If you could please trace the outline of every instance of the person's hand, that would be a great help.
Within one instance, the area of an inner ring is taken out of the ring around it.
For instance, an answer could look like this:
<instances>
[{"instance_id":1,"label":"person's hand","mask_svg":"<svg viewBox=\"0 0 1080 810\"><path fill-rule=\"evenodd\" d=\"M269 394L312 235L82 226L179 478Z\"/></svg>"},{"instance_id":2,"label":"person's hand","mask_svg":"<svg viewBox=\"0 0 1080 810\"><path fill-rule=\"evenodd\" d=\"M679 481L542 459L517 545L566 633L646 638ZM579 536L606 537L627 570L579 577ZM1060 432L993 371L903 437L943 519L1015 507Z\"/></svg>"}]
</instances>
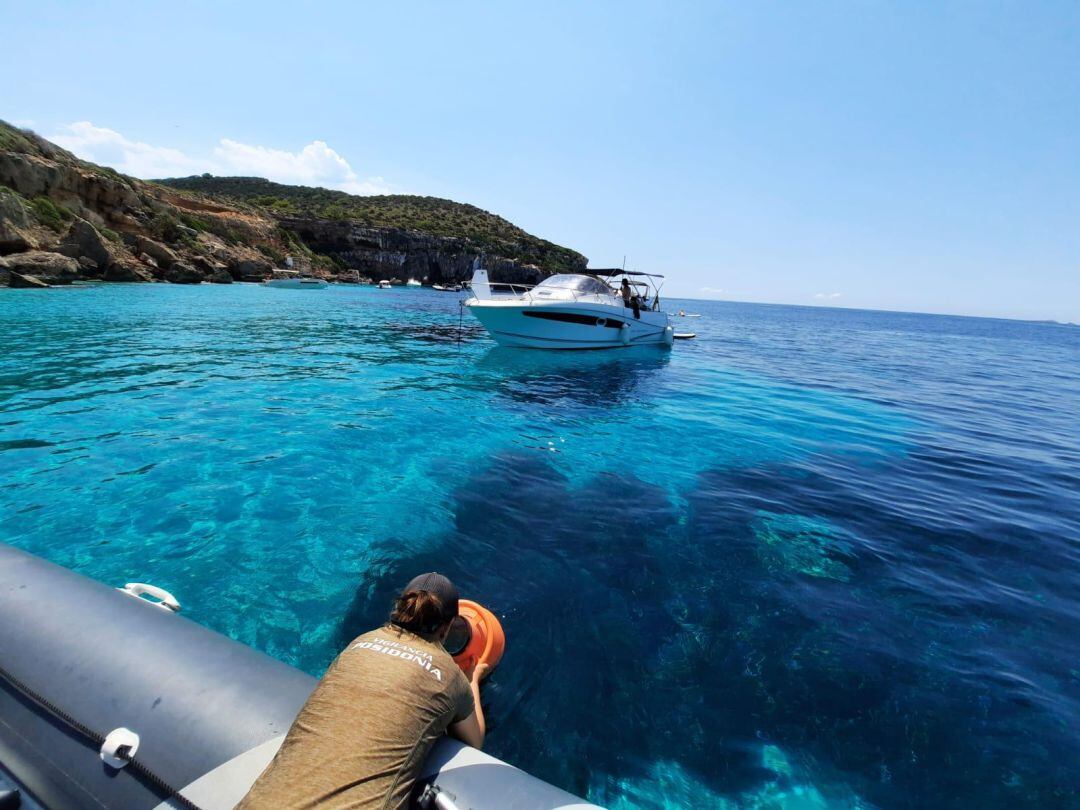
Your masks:
<instances>
[{"instance_id":1,"label":"person's hand","mask_svg":"<svg viewBox=\"0 0 1080 810\"><path fill-rule=\"evenodd\" d=\"M490 668L490 665L486 663L479 663L473 670L471 677L471 682L478 685L480 681Z\"/></svg>"}]
</instances>

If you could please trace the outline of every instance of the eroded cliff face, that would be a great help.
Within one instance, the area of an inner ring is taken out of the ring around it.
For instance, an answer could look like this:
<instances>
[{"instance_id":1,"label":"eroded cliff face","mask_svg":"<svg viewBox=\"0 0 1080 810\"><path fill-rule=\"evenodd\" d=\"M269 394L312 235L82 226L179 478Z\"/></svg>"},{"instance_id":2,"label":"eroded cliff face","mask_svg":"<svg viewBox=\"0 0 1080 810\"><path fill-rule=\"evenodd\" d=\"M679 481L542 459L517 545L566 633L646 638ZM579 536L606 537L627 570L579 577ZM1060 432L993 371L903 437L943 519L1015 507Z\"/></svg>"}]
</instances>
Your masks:
<instances>
[{"instance_id":1,"label":"eroded cliff face","mask_svg":"<svg viewBox=\"0 0 1080 810\"><path fill-rule=\"evenodd\" d=\"M231 282L235 279L266 277L272 269L271 256L285 248L274 222L224 208L199 221L205 228L190 227L190 210L173 202L176 196L154 186L77 160L69 153L35 137L25 141L35 152L0 149L0 285L37 286L84 280L139 282L168 281L178 283Z\"/></svg>"},{"instance_id":2,"label":"eroded cliff face","mask_svg":"<svg viewBox=\"0 0 1080 810\"><path fill-rule=\"evenodd\" d=\"M479 250L464 238L439 236L416 231L366 226L348 221L338 221L299 216L282 216L279 220L281 227L294 234L313 251L331 257L342 266L373 280L417 280L433 284L464 281L471 277L474 261L481 256L493 279L504 282L536 283L547 274L540 267L514 259ZM583 256L579 268L584 269L586 262Z\"/></svg>"},{"instance_id":3,"label":"eroded cliff face","mask_svg":"<svg viewBox=\"0 0 1080 810\"><path fill-rule=\"evenodd\" d=\"M430 284L468 280L476 257L482 255L494 281L534 283L548 274L541 266L515 255L512 242L504 250L482 249L467 237L439 235L404 228L367 226L356 221L288 214L131 178L84 161L38 136L14 128L0 121L0 285L31 287L85 280L182 283L256 281L267 277L291 255L298 267L319 277L347 282L416 279ZM584 269L586 258L560 248L574 259Z\"/></svg>"}]
</instances>

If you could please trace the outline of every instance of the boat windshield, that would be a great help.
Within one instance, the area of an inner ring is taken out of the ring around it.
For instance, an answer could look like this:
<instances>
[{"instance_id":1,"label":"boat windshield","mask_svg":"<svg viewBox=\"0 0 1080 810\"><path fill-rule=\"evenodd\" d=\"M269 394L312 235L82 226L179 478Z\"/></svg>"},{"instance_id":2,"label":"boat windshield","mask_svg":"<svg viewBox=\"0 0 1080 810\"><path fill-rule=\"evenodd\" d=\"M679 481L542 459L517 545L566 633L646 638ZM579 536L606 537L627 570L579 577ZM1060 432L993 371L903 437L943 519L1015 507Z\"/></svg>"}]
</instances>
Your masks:
<instances>
[{"instance_id":1,"label":"boat windshield","mask_svg":"<svg viewBox=\"0 0 1080 810\"><path fill-rule=\"evenodd\" d=\"M582 293L591 294L612 294L612 290L607 284L591 276L576 274L562 274L549 277L537 285L536 289L556 289L571 290Z\"/></svg>"}]
</instances>

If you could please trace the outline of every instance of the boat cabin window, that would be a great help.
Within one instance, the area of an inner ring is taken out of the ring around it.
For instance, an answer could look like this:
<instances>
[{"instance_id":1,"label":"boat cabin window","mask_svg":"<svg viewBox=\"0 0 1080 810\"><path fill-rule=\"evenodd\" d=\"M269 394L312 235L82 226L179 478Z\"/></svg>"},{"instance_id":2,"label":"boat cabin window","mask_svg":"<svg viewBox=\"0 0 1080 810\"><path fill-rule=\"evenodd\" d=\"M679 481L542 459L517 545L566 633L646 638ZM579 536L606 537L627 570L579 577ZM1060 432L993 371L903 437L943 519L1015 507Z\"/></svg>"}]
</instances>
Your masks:
<instances>
[{"instance_id":1,"label":"boat cabin window","mask_svg":"<svg viewBox=\"0 0 1080 810\"><path fill-rule=\"evenodd\" d=\"M591 276L575 274L562 274L549 277L537 285L536 289L558 289L571 290L586 294L612 294L611 288L603 282Z\"/></svg>"}]
</instances>

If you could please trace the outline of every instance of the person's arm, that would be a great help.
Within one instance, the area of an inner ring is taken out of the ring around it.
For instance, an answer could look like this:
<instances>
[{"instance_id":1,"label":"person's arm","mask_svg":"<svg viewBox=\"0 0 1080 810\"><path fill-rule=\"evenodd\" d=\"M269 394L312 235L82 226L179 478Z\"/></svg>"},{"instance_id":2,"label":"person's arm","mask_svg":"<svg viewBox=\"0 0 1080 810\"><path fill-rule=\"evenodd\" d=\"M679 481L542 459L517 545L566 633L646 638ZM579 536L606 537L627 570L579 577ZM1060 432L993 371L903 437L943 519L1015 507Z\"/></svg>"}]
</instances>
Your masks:
<instances>
[{"instance_id":1,"label":"person's arm","mask_svg":"<svg viewBox=\"0 0 1080 810\"><path fill-rule=\"evenodd\" d=\"M480 664L474 670L470 679L470 687L472 694L474 706L474 711L467 718L451 725L449 729L451 735L471 746L478 749L482 748L486 732L486 725L480 698L480 680L489 667L485 664Z\"/></svg>"}]
</instances>

